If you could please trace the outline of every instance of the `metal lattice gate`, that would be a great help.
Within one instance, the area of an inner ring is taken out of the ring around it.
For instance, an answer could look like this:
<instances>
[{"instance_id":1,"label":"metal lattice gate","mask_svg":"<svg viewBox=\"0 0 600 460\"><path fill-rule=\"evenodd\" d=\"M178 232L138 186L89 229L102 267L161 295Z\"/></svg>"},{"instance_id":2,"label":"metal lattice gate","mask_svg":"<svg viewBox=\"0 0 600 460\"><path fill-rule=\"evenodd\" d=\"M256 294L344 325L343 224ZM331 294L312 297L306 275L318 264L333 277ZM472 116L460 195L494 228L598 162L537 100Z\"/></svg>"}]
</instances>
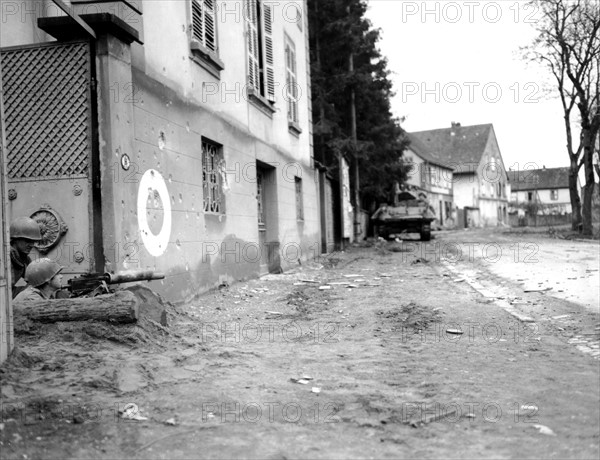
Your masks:
<instances>
[{"instance_id":1,"label":"metal lattice gate","mask_svg":"<svg viewBox=\"0 0 600 460\"><path fill-rule=\"evenodd\" d=\"M91 192L90 169L92 149L91 79L91 52L89 42L68 42L1 49L4 95L9 185L9 212L11 219L24 215L33 217L42 223L44 240L37 246L39 255L53 258L66 267L65 273L81 273L89 271L91 259L94 253L91 247Z\"/></svg>"}]
</instances>

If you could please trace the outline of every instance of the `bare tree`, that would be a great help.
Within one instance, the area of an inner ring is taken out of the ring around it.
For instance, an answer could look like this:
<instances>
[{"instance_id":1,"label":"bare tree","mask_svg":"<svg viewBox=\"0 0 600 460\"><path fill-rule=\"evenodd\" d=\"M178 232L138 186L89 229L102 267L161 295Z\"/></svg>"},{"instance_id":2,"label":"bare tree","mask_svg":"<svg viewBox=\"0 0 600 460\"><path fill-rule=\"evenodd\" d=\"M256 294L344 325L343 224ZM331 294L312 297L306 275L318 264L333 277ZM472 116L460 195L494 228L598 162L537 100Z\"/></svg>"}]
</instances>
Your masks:
<instances>
[{"instance_id":1,"label":"bare tree","mask_svg":"<svg viewBox=\"0 0 600 460\"><path fill-rule=\"evenodd\" d=\"M564 112L564 120L567 138L567 147L570 163L569 188L573 215L572 225L574 230L581 228L584 235L592 235L592 200L595 184L593 160L594 149L600 128L600 3L596 0L532 0L530 4L540 12L542 18L535 24L538 34L532 45L527 48L529 59L542 63L551 71L556 81L558 91ZM582 165L584 169L585 185L582 207L578 189L578 175ZM573 138L577 136L579 130L578 142Z\"/></svg>"}]
</instances>

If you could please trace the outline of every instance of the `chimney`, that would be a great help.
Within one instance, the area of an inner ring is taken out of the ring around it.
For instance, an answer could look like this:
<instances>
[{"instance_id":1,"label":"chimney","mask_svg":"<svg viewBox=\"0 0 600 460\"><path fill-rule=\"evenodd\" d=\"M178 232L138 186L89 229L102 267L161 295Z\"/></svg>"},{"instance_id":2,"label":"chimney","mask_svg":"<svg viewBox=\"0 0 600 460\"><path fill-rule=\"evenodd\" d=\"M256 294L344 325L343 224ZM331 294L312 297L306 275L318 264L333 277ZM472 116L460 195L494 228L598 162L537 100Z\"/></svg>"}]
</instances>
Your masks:
<instances>
[{"instance_id":1,"label":"chimney","mask_svg":"<svg viewBox=\"0 0 600 460\"><path fill-rule=\"evenodd\" d=\"M460 122L456 122L452 121L451 123L451 127L454 128L459 128L461 127L461 123Z\"/></svg>"}]
</instances>

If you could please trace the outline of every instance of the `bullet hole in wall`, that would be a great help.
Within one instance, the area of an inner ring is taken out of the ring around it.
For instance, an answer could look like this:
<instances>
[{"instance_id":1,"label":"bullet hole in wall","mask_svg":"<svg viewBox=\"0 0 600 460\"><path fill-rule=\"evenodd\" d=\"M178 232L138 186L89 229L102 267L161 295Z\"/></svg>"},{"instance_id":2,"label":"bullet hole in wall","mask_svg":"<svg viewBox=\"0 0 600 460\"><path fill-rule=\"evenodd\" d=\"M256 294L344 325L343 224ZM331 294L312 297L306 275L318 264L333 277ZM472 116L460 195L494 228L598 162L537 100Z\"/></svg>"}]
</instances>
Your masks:
<instances>
[{"instance_id":1,"label":"bullet hole in wall","mask_svg":"<svg viewBox=\"0 0 600 460\"><path fill-rule=\"evenodd\" d=\"M166 135L164 131L160 131L159 133L158 140L158 146L160 150L163 150L165 148L166 144Z\"/></svg>"}]
</instances>

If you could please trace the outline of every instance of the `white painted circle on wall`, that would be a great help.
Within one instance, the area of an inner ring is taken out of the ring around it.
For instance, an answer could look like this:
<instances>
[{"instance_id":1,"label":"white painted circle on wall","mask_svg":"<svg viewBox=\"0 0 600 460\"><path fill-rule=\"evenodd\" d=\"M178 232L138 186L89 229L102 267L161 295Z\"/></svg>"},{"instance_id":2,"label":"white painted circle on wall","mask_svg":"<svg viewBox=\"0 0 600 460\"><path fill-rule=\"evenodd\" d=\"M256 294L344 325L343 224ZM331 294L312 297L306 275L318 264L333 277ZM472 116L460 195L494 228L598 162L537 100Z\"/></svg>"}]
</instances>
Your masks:
<instances>
[{"instance_id":1,"label":"white painted circle on wall","mask_svg":"<svg viewBox=\"0 0 600 460\"><path fill-rule=\"evenodd\" d=\"M155 257L162 255L166 249L170 238L172 221L171 216L171 205L167 187L163 177L159 172L153 169L149 169L143 175L140 181L137 201L138 223L143 243L148 252ZM150 228L147 215L147 204L149 196L154 197L157 193L163 205L163 221L161 229L158 235L154 234Z\"/></svg>"}]
</instances>

